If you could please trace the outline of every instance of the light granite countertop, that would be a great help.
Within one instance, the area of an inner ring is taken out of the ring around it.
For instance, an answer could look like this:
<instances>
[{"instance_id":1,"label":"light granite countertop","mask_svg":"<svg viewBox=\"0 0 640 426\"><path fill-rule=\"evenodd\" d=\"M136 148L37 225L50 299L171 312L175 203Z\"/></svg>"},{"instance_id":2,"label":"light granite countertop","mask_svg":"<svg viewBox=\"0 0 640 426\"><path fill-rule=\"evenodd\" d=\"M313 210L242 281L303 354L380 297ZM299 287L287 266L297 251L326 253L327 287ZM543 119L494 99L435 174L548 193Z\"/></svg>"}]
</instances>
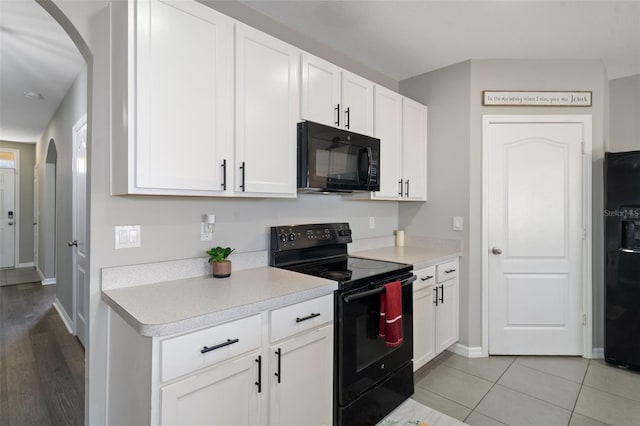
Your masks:
<instances>
[{"instance_id":1,"label":"light granite countertop","mask_svg":"<svg viewBox=\"0 0 640 426\"><path fill-rule=\"evenodd\" d=\"M416 270L451 260L453 260L462 254L461 247L440 245L421 246L419 242L408 245L402 246L394 246L354 252L349 253L354 256L396 262L412 264Z\"/></svg>"},{"instance_id":2,"label":"light granite countertop","mask_svg":"<svg viewBox=\"0 0 640 426\"><path fill-rule=\"evenodd\" d=\"M138 332L145 336L164 336L187 331L295 303L333 293L337 288L337 282L329 280L271 267L258 268L235 271L229 278L217 279L210 276L190 278L102 291L104 301Z\"/></svg>"},{"instance_id":3,"label":"light granite countertop","mask_svg":"<svg viewBox=\"0 0 640 426\"><path fill-rule=\"evenodd\" d=\"M189 259L182 261L163 262L102 269L102 299L138 332L145 336L164 336L180 333L266 311L333 293L339 287L335 281L266 266L237 270L228 278L218 279L201 275L207 259ZM412 264L416 270L454 259L462 254L460 241L422 238L409 238L405 247L390 246L349 252L355 256Z\"/></svg>"}]
</instances>

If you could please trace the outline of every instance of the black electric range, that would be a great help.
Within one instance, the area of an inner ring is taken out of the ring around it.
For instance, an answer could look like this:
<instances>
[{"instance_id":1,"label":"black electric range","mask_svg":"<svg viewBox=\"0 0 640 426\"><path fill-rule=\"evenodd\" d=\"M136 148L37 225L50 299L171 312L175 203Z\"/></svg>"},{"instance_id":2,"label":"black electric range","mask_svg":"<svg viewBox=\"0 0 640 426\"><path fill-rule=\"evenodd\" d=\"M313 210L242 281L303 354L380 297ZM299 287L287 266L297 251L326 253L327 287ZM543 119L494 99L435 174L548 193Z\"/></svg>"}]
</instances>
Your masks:
<instances>
[{"instance_id":1,"label":"black electric range","mask_svg":"<svg viewBox=\"0 0 640 426\"><path fill-rule=\"evenodd\" d=\"M412 284L415 279L412 265L357 257L348 255L347 244L352 242L351 231L348 223L317 224L271 227L270 240L270 265L300 273L316 276L336 281L339 285L334 295L334 424L342 426L375 424L413 394L413 325ZM384 284L399 280L402 290L402 319L404 340L398 347L389 347L378 334L378 327L380 315L380 295L385 292Z\"/></svg>"}]
</instances>

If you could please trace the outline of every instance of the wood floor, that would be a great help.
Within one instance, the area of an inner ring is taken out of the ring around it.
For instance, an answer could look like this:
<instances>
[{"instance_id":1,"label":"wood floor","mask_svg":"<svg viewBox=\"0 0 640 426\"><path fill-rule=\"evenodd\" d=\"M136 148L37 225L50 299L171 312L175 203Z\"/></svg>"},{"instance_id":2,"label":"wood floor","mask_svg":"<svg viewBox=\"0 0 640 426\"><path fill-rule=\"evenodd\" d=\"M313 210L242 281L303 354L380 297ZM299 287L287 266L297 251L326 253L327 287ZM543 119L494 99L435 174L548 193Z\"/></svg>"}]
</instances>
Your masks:
<instances>
[{"instance_id":1,"label":"wood floor","mask_svg":"<svg viewBox=\"0 0 640 426\"><path fill-rule=\"evenodd\" d=\"M55 285L43 286L38 282L0 287L0 426L53 425L84 425L84 350L77 339L70 335L52 304L55 298Z\"/></svg>"}]
</instances>

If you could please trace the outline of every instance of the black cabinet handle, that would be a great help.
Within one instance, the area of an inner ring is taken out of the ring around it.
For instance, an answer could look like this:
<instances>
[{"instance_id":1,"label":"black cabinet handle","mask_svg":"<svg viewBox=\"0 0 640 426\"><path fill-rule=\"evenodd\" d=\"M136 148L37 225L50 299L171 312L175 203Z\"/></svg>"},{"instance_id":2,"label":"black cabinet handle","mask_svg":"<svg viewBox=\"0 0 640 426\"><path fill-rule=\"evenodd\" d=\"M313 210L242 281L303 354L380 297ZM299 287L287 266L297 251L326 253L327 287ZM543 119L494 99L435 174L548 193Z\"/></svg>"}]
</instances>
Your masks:
<instances>
[{"instance_id":1,"label":"black cabinet handle","mask_svg":"<svg viewBox=\"0 0 640 426\"><path fill-rule=\"evenodd\" d=\"M407 178L406 183L406 194L405 192L406 197L409 197L409 181Z\"/></svg>"},{"instance_id":2,"label":"black cabinet handle","mask_svg":"<svg viewBox=\"0 0 640 426\"><path fill-rule=\"evenodd\" d=\"M240 166L241 174L241 182L240 187L243 193L244 191L245 193L245 171L246 169L245 162L243 161Z\"/></svg>"},{"instance_id":3,"label":"black cabinet handle","mask_svg":"<svg viewBox=\"0 0 640 426\"><path fill-rule=\"evenodd\" d=\"M346 117L346 121L345 128L348 129L350 128L350 109L351 108L347 107L345 113Z\"/></svg>"},{"instance_id":4,"label":"black cabinet handle","mask_svg":"<svg viewBox=\"0 0 640 426\"><path fill-rule=\"evenodd\" d=\"M299 323L313 318L317 317L321 315L320 313L311 313L310 315L302 318L297 317L296 319L296 323Z\"/></svg>"},{"instance_id":5,"label":"black cabinet handle","mask_svg":"<svg viewBox=\"0 0 640 426\"><path fill-rule=\"evenodd\" d=\"M281 348L278 348L276 352L275 350L275 353L277 357L277 372L276 370L275 375L277 378L277 383L281 383Z\"/></svg>"},{"instance_id":6,"label":"black cabinet handle","mask_svg":"<svg viewBox=\"0 0 640 426\"><path fill-rule=\"evenodd\" d=\"M423 277L422 276L421 281L426 281L433 278L433 276L431 275L427 275L429 276Z\"/></svg>"},{"instance_id":7,"label":"black cabinet handle","mask_svg":"<svg viewBox=\"0 0 640 426\"><path fill-rule=\"evenodd\" d=\"M435 297L433 302L437 307L438 305L438 288L436 285L433 290L435 291Z\"/></svg>"},{"instance_id":8,"label":"black cabinet handle","mask_svg":"<svg viewBox=\"0 0 640 426\"><path fill-rule=\"evenodd\" d=\"M340 124L340 104L336 104L338 105L333 109L336 111L336 119L335 123L339 128Z\"/></svg>"},{"instance_id":9,"label":"black cabinet handle","mask_svg":"<svg viewBox=\"0 0 640 426\"><path fill-rule=\"evenodd\" d=\"M444 293L444 285L440 285L440 303L444 304L444 297L443 299Z\"/></svg>"},{"instance_id":10,"label":"black cabinet handle","mask_svg":"<svg viewBox=\"0 0 640 426\"><path fill-rule=\"evenodd\" d=\"M261 393L261 379L262 367L261 356L257 356L259 357L255 360L258 365L258 381L255 382L255 386L256 384L258 388L258 393Z\"/></svg>"},{"instance_id":11,"label":"black cabinet handle","mask_svg":"<svg viewBox=\"0 0 640 426\"><path fill-rule=\"evenodd\" d=\"M451 270L446 270L445 273L447 274L457 271L454 269L449 269Z\"/></svg>"},{"instance_id":12,"label":"black cabinet handle","mask_svg":"<svg viewBox=\"0 0 640 426\"><path fill-rule=\"evenodd\" d=\"M224 159L221 166L222 167L223 175L223 180L221 185L223 190L226 190L227 188L227 163L226 159Z\"/></svg>"},{"instance_id":13,"label":"black cabinet handle","mask_svg":"<svg viewBox=\"0 0 640 426\"><path fill-rule=\"evenodd\" d=\"M207 347L209 346L204 346L202 350L201 348L201 353L203 354L214 350L234 344L239 342L239 339L235 338L237 339L227 339L227 341L213 346Z\"/></svg>"},{"instance_id":14,"label":"black cabinet handle","mask_svg":"<svg viewBox=\"0 0 640 426\"><path fill-rule=\"evenodd\" d=\"M404 182L401 178L399 181L400 189L399 193L398 193L401 198L403 195L403 182Z\"/></svg>"}]
</instances>

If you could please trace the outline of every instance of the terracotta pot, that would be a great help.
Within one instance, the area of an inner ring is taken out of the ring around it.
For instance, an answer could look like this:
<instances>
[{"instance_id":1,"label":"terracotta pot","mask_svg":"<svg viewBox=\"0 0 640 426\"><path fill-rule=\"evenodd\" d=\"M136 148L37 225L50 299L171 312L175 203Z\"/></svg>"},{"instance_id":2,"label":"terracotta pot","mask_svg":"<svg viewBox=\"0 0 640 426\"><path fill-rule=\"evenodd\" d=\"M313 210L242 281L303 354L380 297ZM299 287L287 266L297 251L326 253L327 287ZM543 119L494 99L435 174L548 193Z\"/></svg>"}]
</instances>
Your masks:
<instances>
[{"instance_id":1,"label":"terracotta pot","mask_svg":"<svg viewBox=\"0 0 640 426\"><path fill-rule=\"evenodd\" d=\"M225 278L231 275L232 266L230 260L223 260L225 261L217 262L215 261L211 263L211 267L213 276L217 278Z\"/></svg>"}]
</instances>

